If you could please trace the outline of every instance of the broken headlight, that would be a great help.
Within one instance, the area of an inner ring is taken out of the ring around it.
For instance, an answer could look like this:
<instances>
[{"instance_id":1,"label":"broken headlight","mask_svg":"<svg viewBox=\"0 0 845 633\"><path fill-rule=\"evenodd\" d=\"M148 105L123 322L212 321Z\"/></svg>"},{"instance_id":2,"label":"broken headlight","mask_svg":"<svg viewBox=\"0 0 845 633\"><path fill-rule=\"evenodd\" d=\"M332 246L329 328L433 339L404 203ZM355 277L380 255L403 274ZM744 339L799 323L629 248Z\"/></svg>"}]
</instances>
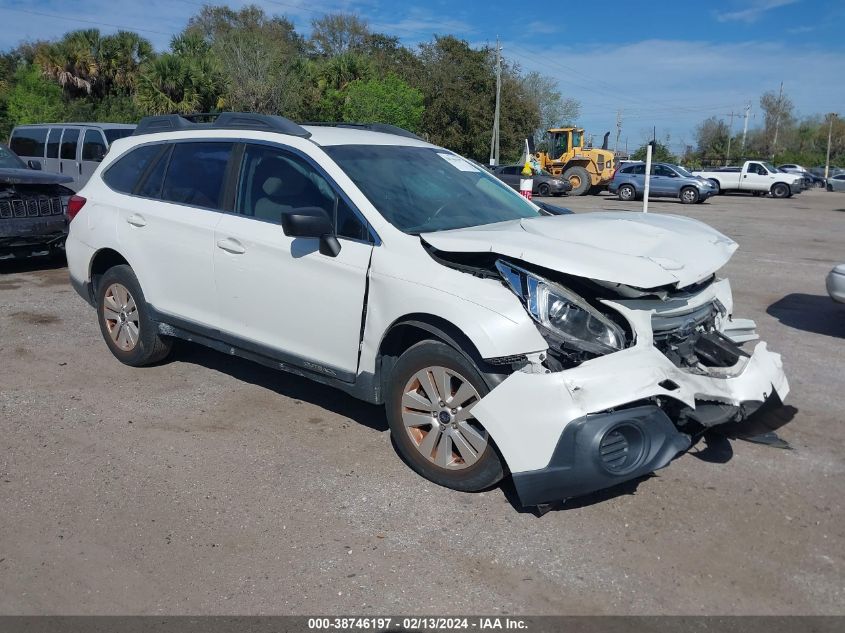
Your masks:
<instances>
[{"instance_id":1,"label":"broken headlight","mask_svg":"<svg viewBox=\"0 0 845 633\"><path fill-rule=\"evenodd\" d=\"M497 269L507 284L523 302L530 316L541 325L544 329L563 341L567 347L597 355L601 355L621 350L625 347L625 335L623 329L617 324L587 303L584 299L562 286L519 267L499 260L496 264Z\"/></svg>"}]
</instances>

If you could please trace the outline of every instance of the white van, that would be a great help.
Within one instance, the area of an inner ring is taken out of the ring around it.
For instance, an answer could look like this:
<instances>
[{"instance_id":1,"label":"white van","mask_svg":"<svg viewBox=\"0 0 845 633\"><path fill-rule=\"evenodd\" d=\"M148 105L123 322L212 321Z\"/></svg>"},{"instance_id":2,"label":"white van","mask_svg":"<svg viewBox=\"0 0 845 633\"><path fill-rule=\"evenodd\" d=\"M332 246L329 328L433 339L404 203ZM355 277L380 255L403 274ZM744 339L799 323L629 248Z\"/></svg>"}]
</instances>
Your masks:
<instances>
[{"instance_id":1,"label":"white van","mask_svg":"<svg viewBox=\"0 0 845 633\"><path fill-rule=\"evenodd\" d=\"M12 132L9 143L10 148L33 168L38 169L38 165L45 171L70 176L74 180L66 186L76 191L83 187L105 156L112 142L118 139L131 135L136 126L132 124L100 123L55 123L25 125L17 126Z\"/></svg>"}]
</instances>

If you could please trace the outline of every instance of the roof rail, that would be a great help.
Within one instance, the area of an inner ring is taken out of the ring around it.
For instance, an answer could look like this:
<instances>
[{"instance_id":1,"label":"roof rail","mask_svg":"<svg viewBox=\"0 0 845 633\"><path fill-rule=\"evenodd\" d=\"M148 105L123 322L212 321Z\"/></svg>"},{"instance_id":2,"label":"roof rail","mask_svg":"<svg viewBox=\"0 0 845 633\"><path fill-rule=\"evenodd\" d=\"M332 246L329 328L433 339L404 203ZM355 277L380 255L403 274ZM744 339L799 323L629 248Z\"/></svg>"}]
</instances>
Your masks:
<instances>
[{"instance_id":1,"label":"roof rail","mask_svg":"<svg viewBox=\"0 0 845 633\"><path fill-rule=\"evenodd\" d=\"M273 132L306 138L311 136L310 132L290 120L280 116L252 113L224 112L220 113L200 113L185 115L174 114L143 117L135 129L133 136L161 132L198 129L229 129L256 130ZM204 119L211 122L199 122Z\"/></svg>"},{"instance_id":2,"label":"roof rail","mask_svg":"<svg viewBox=\"0 0 845 633\"><path fill-rule=\"evenodd\" d=\"M306 122L301 125L332 127L359 129L395 135L418 140L425 141L421 137L410 131L400 127L389 124L379 123L361 123L339 122Z\"/></svg>"}]
</instances>

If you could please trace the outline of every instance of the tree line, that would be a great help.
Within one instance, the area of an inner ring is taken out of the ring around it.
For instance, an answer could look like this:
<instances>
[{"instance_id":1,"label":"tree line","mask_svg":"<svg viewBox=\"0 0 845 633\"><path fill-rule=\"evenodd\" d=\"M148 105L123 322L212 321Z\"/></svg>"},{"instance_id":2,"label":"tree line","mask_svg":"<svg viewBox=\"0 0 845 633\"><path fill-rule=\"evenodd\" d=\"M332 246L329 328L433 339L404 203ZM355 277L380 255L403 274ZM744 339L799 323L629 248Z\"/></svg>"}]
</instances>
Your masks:
<instances>
[{"instance_id":1,"label":"tree line","mask_svg":"<svg viewBox=\"0 0 845 633\"><path fill-rule=\"evenodd\" d=\"M655 161L679 163L689 166L714 165L729 163L737 164L745 160L770 160L777 164L799 164L806 168L823 166L826 160L828 139L830 133L830 166L845 167L845 121L835 113L817 114L800 117L796 114L794 104L787 94L769 91L762 94L759 100L760 124L749 128L743 140L743 118L736 116L733 127L723 118L712 116L702 121L694 130L694 145L687 145L680 156L674 155L668 147L669 140L655 142L653 153ZM631 155L636 160L643 160L646 153L644 144Z\"/></svg>"},{"instance_id":2,"label":"tree line","mask_svg":"<svg viewBox=\"0 0 845 633\"><path fill-rule=\"evenodd\" d=\"M189 20L184 31L173 37L168 50L157 54L150 42L131 30L104 36L98 29L76 30L57 40L26 42L0 55L0 138L7 138L14 124L67 121L134 122L148 114L211 112L226 110L279 114L298 121L384 122L406 128L464 155L487 162L495 101L496 56L493 47L475 47L452 35L438 36L411 49L392 36L372 31L365 20L350 14L329 14L312 21L310 36L302 36L287 17L269 15L253 4L237 10L226 6L205 6ZM503 158L514 160L522 153L523 139L548 127L572 122L579 112L579 102L561 96L554 80L537 73L525 73L516 65L502 60L500 148Z\"/></svg>"}]
</instances>

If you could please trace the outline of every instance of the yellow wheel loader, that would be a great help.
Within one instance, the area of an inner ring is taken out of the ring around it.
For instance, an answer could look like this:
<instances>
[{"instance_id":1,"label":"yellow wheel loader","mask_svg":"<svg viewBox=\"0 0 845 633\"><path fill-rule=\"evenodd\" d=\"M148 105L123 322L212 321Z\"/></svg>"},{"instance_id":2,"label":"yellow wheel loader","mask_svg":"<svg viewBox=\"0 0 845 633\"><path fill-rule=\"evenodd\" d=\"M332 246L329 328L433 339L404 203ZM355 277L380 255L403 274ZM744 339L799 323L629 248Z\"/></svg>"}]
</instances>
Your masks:
<instances>
[{"instance_id":1,"label":"yellow wheel loader","mask_svg":"<svg viewBox=\"0 0 845 633\"><path fill-rule=\"evenodd\" d=\"M534 154L543 169L556 176L561 176L570 182L572 189L569 195L584 195L588 193L597 193L606 188L613 176L614 170L614 154L607 149L609 133L605 134L602 149L584 148L584 132L583 128L563 127L548 130L544 138L545 151L538 151Z\"/></svg>"}]
</instances>

